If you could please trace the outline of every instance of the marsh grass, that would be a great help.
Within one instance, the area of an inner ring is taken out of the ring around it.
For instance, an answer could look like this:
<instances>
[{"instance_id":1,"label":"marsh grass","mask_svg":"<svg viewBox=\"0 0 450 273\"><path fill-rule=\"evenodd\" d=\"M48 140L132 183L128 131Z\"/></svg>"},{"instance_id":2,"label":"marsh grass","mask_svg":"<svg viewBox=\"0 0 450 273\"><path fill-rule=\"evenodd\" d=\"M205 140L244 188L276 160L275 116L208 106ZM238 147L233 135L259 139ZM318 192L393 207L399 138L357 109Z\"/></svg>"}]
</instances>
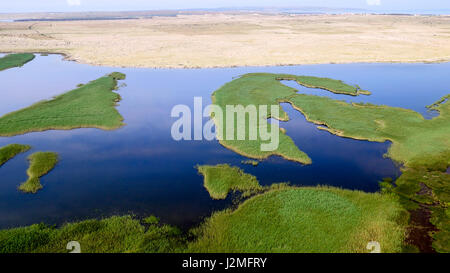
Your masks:
<instances>
[{"instance_id":1,"label":"marsh grass","mask_svg":"<svg viewBox=\"0 0 450 273\"><path fill-rule=\"evenodd\" d=\"M36 132L48 130L66 130L78 128L98 128L108 130L116 129L123 126L123 118L115 108L116 104L121 99L118 93L111 92L117 88L117 81L125 79L125 75L121 73L115 72L83 85L76 89L58 96L50 100L37 103L31 106L18 111L7 114L0 118L0 136L11 136L23 134L30 132Z\"/></svg>"},{"instance_id":2,"label":"marsh grass","mask_svg":"<svg viewBox=\"0 0 450 273\"><path fill-rule=\"evenodd\" d=\"M21 153L23 153L31 149L31 146L27 145L15 144L11 144L0 148L0 167L8 161L13 158L17 155Z\"/></svg>"},{"instance_id":3,"label":"marsh grass","mask_svg":"<svg viewBox=\"0 0 450 273\"><path fill-rule=\"evenodd\" d=\"M225 109L227 105L278 105L280 110L278 116L272 116L270 112L268 117L287 121L289 118L279 105L281 101L289 103L297 110L304 114L307 120L318 125L321 129L342 137L379 142L391 141L393 145L389 148L388 156L396 161L407 165L411 162L416 161L424 155L434 155L444 152L450 152L450 146L448 140L450 133L450 103L447 95L434 104L428 107L439 112L439 116L429 120L424 119L422 115L414 111L406 109L381 105L349 103L315 95L298 94L296 89L283 85L279 80L295 80L306 86L321 88L332 92L353 95L358 95L360 90L359 86L351 86L337 80L322 78L279 74L257 73L251 73L242 76L228 83L213 93L213 102ZM276 155L305 164L311 164L311 159L297 147L290 137L280 130L279 135L280 143L277 150L270 152L261 151L260 144L264 142L258 138L256 141L246 140L220 140L221 144L234 151L250 158L262 159L272 155ZM220 120L214 120L219 129L223 127Z\"/></svg>"},{"instance_id":4,"label":"marsh grass","mask_svg":"<svg viewBox=\"0 0 450 273\"><path fill-rule=\"evenodd\" d=\"M159 252L181 252L185 246L184 238L180 230L174 227L166 225L159 225L155 223L145 226L138 220L131 216L113 217L100 220L90 220L74 223L66 224L58 228L41 224L34 225L27 227L16 228L4 230L0 230L0 253L65 253L70 252L66 248L67 243L71 241L79 241L82 253L119 253L142 252L152 253Z\"/></svg>"},{"instance_id":5,"label":"marsh grass","mask_svg":"<svg viewBox=\"0 0 450 273\"><path fill-rule=\"evenodd\" d=\"M279 105L279 99L295 94L296 90L281 84L276 80L277 74L271 74L260 73L256 74L246 74L226 84L212 94L212 102L222 108L226 117L226 109L226 105L244 105L242 106L254 105L259 112L259 105L268 106L267 118L272 118L286 121L289 119L287 114ZM233 140L226 139L220 140L221 144L229 149L247 157L255 159L264 159L270 156L275 155L281 156L286 159L306 164L311 164L311 159L295 145L292 139L284 133L282 129L278 128L279 143L278 148L273 151L261 151L261 144L269 142L262 140L259 135L256 140L249 140L249 130L247 126L246 131L246 140L237 140L236 135ZM217 126L219 133L226 137L226 130L225 121L212 117ZM278 115L270 110L270 105L278 105ZM272 126L276 126L265 121L260 121L268 124L267 125L268 130L278 130ZM249 125L248 116L247 114L245 124ZM262 127L259 123L257 127ZM233 128L237 128L236 124Z\"/></svg>"},{"instance_id":6,"label":"marsh grass","mask_svg":"<svg viewBox=\"0 0 450 273\"><path fill-rule=\"evenodd\" d=\"M11 68L23 66L25 64L31 61L35 58L34 54L25 53L23 54L10 54L0 58L0 71L5 70Z\"/></svg>"},{"instance_id":7,"label":"marsh grass","mask_svg":"<svg viewBox=\"0 0 450 273\"><path fill-rule=\"evenodd\" d=\"M30 166L27 171L29 177L27 181L23 183L19 186L19 190L28 193L35 193L43 187L40 182L40 178L52 170L55 166L58 160L57 154L52 152L38 152L33 154L28 158L30 162Z\"/></svg>"},{"instance_id":8,"label":"marsh grass","mask_svg":"<svg viewBox=\"0 0 450 273\"><path fill-rule=\"evenodd\" d=\"M159 218L153 215L149 216L143 219L143 222L146 224L150 224L150 225L154 224L158 224L159 222Z\"/></svg>"},{"instance_id":9,"label":"marsh grass","mask_svg":"<svg viewBox=\"0 0 450 273\"><path fill-rule=\"evenodd\" d=\"M450 176L446 171L450 163L450 100L450 94L443 97L427 108L439 112L439 116L426 121L421 114L411 110L367 103L350 103L314 95L298 94L296 90L281 84L279 80L293 80L307 87L321 88L336 93L355 95L368 93L356 85L351 86L339 81L331 79L279 74L255 73L257 74L247 74L225 85L213 94L213 100L222 106L228 104L258 105L265 104L269 105L284 102L289 103L309 121L317 125L319 129L324 130L341 137L378 142L392 141L386 156L403 165L403 173L395 183L382 182L383 191L395 194L405 209L413 210L422 205L432 206L432 221L439 230L433 234L434 241L433 246L438 251L449 252L450 230L448 211L450 191ZM220 141L224 146L236 152L251 158L264 158L271 155L279 155L285 158L306 164L310 163L309 157L301 151L284 132L280 129L280 145L276 151L270 153L258 151L260 141ZM421 182L431 189L432 195L420 194ZM287 114L281 110L278 119L288 120Z\"/></svg>"},{"instance_id":10,"label":"marsh grass","mask_svg":"<svg viewBox=\"0 0 450 273\"><path fill-rule=\"evenodd\" d=\"M250 198L233 211L227 210L216 213L211 217L195 231L199 238L189 245L188 252L259 252L263 253L282 252L309 252L369 252L366 248L368 242L376 241L381 244L382 252L401 252L407 220L407 213L401 206L394 195L378 194L371 194L355 191L324 187L308 188L300 188L285 186L280 186L260 195Z\"/></svg>"},{"instance_id":11,"label":"marsh grass","mask_svg":"<svg viewBox=\"0 0 450 273\"><path fill-rule=\"evenodd\" d=\"M295 80L300 84L309 87L324 89L335 93L346 94L355 96L362 93L367 94L369 93L360 89L359 86L351 86L341 81L328 78L322 78L307 76L299 76L283 74L255 73L251 73L242 76L226 84L213 93L212 99L214 103L225 109L227 105L255 105L258 110L260 105L265 106L275 105L278 106L279 114L277 115L269 110L267 117L285 121L290 120L287 114L279 105L280 102L296 94L298 90L284 85L279 81L286 80ZM296 161L303 164L311 164L311 159L302 151L298 148L290 137L286 135L284 128L278 128L279 143L278 148L273 151L261 151L261 144L267 143L259 137L255 140L248 140L248 126L246 132L246 140L232 140L224 139L219 141L222 145L240 154L250 158L259 159L263 159L273 155L277 155L289 160ZM226 135L226 126L223 126L224 121L213 118L217 126L221 130L222 136ZM270 130L275 124L267 124ZM246 124L249 124L248 119L246 115ZM261 127L260 123L257 127Z\"/></svg>"},{"instance_id":12,"label":"marsh grass","mask_svg":"<svg viewBox=\"0 0 450 273\"><path fill-rule=\"evenodd\" d=\"M345 94L349 95L356 96L360 94L364 94L369 95L370 93L369 91L363 90L357 85L353 86L342 82L344 81L327 78L308 76L283 75L283 74L277 76L276 80L280 81L284 80L295 81L299 84L306 87L311 88L317 88L322 89L338 94Z\"/></svg>"},{"instance_id":13,"label":"marsh grass","mask_svg":"<svg viewBox=\"0 0 450 273\"><path fill-rule=\"evenodd\" d=\"M443 152L450 152L450 146L448 140L450 133L450 103L447 102L433 108L440 112L439 116L429 120L424 119L422 115L411 110L380 105L369 105L353 104L324 97L299 94L295 94L285 100L293 105L293 107L304 114L307 120L318 125L326 125L322 128L336 135L351 138L379 142L391 141L392 143L387 155L395 161L408 165L419 160L424 156L441 154Z\"/></svg>"},{"instance_id":14,"label":"marsh grass","mask_svg":"<svg viewBox=\"0 0 450 273\"><path fill-rule=\"evenodd\" d=\"M259 165L259 161L255 160L242 160L241 162L242 164L251 165L255 167Z\"/></svg>"},{"instance_id":15,"label":"marsh grass","mask_svg":"<svg viewBox=\"0 0 450 273\"><path fill-rule=\"evenodd\" d=\"M76 223L70 223L58 228L41 224L18 228L0 230L0 253L67 253L66 244L70 241L79 241L82 253L165 253L182 252L186 253L197 252L257 252L261 253L284 252L367 252L366 246L369 241L376 241L381 244L382 252L401 252L407 216L394 195L384 194L372 194L326 187L306 188L291 187L285 184L276 184L268 191L247 200L234 211L229 209L215 213L199 227L186 234L173 226L159 224L157 217L151 216L139 221L130 216L114 217L98 220L88 220Z\"/></svg>"},{"instance_id":16,"label":"marsh grass","mask_svg":"<svg viewBox=\"0 0 450 273\"><path fill-rule=\"evenodd\" d=\"M197 166L198 172L204 176L204 185L210 195L214 199L225 199L230 191L240 191L244 197L262 190L263 188L259 184L255 176L245 173L237 167L232 167L227 164L222 164L213 166L209 165Z\"/></svg>"},{"instance_id":17,"label":"marsh grass","mask_svg":"<svg viewBox=\"0 0 450 273\"><path fill-rule=\"evenodd\" d=\"M410 163L408 167L404 169L402 175L393 183L385 183L384 190L399 195L402 199L402 205L410 211L418 209L421 204L430 209L431 213L431 223L439 230L431 234L434 240L432 245L435 250L439 252L450 252L450 215L449 211L450 199L450 174L446 172L447 168L450 163L450 153L445 152L432 156L426 155ZM421 184L431 190L431 193L423 192Z\"/></svg>"}]
</instances>

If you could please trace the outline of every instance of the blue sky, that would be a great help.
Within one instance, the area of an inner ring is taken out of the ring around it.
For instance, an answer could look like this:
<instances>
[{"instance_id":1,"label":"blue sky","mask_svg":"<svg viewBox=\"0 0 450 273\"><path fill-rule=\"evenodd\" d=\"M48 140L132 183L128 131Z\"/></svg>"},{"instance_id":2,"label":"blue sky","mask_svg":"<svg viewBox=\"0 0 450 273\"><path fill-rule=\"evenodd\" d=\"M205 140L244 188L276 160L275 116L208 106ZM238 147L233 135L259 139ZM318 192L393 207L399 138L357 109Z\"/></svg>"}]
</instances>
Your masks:
<instances>
[{"instance_id":1,"label":"blue sky","mask_svg":"<svg viewBox=\"0 0 450 273\"><path fill-rule=\"evenodd\" d=\"M352 8L389 11L428 11L450 10L450 0L346 0L161 0L157 1L151 0L1 0L0 12L26 12L49 11L105 11L138 10L173 9L204 8L233 7L262 7L266 6L289 7L319 7L342 8Z\"/></svg>"}]
</instances>

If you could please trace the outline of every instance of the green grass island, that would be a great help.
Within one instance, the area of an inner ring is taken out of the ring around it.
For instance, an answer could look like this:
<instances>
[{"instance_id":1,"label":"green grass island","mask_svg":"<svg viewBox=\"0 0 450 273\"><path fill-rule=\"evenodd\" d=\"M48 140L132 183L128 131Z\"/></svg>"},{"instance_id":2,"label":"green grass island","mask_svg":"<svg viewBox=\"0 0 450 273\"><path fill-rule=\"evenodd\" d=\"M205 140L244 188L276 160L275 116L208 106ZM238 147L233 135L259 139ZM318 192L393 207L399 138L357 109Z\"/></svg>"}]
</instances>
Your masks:
<instances>
[{"instance_id":1,"label":"green grass island","mask_svg":"<svg viewBox=\"0 0 450 273\"><path fill-rule=\"evenodd\" d=\"M6 70L11 68L20 67L31 61L35 58L35 54L25 53L22 53L18 54L9 54L1 58L0 59L0 71Z\"/></svg>"},{"instance_id":2,"label":"green grass island","mask_svg":"<svg viewBox=\"0 0 450 273\"><path fill-rule=\"evenodd\" d=\"M24 134L31 132L39 132L49 130L69 130L79 128L97 128L105 130L111 130L119 128L124 125L122 117L115 107L121 98L119 94L112 92L118 88L117 84L118 80L124 80L126 75L118 72L115 72L90 82L64 94L58 96L50 100L39 102L26 108L6 114L0 118L0 136L7 137Z\"/></svg>"},{"instance_id":3,"label":"green grass island","mask_svg":"<svg viewBox=\"0 0 450 273\"><path fill-rule=\"evenodd\" d=\"M20 190L26 193L35 193L39 190L43 188L40 182L40 177L41 177L48 173L54 168L58 161L58 154L51 152L36 152L29 156L28 160L30 161L30 165L27 172L29 178L23 183L19 186L19 190Z\"/></svg>"},{"instance_id":4,"label":"green grass island","mask_svg":"<svg viewBox=\"0 0 450 273\"><path fill-rule=\"evenodd\" d=\"M230 191L240 191L244 196L248 196L263 189L259 184L255 176L245 173L237 167L233 167L227 164L222 164L213 166L211 165L196 166L199 172L204 178L204 185L210 195L214 199L225 199Z\"/></svg>"}]
</instances>

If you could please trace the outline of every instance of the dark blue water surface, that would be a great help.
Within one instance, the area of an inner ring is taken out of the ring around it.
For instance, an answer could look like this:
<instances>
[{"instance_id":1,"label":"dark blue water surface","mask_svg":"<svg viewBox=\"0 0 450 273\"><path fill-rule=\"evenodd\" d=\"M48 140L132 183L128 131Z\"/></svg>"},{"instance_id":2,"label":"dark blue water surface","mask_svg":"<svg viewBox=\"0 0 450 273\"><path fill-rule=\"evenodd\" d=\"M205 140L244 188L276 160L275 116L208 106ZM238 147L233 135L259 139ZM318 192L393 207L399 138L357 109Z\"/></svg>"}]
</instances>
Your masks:
<instances>
[{"instance_id":1,"label":"dark blue water surface","mask_svg":"<svg viewBox=\"0 0 450 273\"><path fill-rule=\"evenodd\" d=\"M127 125L115 131L104 131L96 129L81 129L66 131L48 131L13 137L0 137L0 147L12 143L30 144L34 148L27 153L18 156L0 168L0 228L19 226L42 222L56 224L89 218L131 213L138 215L154 214L167 223L187 227L198 223L212 212L230 206L230 200L212 200L203 186L202 178L193 167L198 164L210 164L227 163L238 166L255 175L263 185L287 181L297 185L327 185L373 192L378 190L378 181L385 177L396 177L401 173L392 161L383 157L390 143L373 143L341 138L319 130L289 105L282 104L292 119L282 125L298 146L312 158L313 164L306 166L273 156L255 167L241 164L245 158L223 147L216 141L173 141L169 130L175 120L170 115L173 106L179 104L193 105L193 96L202 96L204 104L209 104L211 93L237 76L252 72L288 73L293 74L323 76L339 79L351 84L358 84L364 89L372 91L373 95L349 99L411 109L427 115L425 106L434 102L450 91L449 64L371 64L319 65L209 69L140 69L99 67L64 61L60 55L40 56L23 67L0 72L0 116L75 88L78 83L85 83L116 70L127 74L126 85L119 90L122 100L117 108L124 118ZM36 151L56 151L61 159L55 169L41 179L44 188L35 195L21 193L17 189L20 183L26 180L27 156ZM308 92L291 81L301 92ZM315 94L336 96L327 92Z\"/></svg>"}]
</instances>

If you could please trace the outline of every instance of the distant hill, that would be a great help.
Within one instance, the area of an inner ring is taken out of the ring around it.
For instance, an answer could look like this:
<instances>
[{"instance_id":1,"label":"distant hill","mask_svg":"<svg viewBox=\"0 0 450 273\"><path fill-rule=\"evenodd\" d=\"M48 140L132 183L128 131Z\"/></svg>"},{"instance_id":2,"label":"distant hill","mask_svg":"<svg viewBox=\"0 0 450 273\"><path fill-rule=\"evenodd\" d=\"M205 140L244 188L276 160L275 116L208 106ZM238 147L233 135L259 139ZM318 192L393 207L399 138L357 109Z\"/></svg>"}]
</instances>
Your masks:
<instances>
[{"instance_id":1,"label":"distant hill","mask_svg":"<svg viewBox=\"0 0 450 273\"><path fill-rule=\"evenodd\" d=\"M336 9L316 7L306 7L302 8L296 7L286 7L282 8L272 7L244 7L240 8L230 7L224 8L202 9L170 10L142 11L128 11L106 12L63 12L31 13L0 13L0 21L59 21L82 20L109 20L134 19L151 18L157 16L169 16L186 15L199 14L222 13L226 13L230 14L237 13L269 13L280 14L284 13L299 14L316 14L339 13L364 13L368 11L360 9Z\"/></svg>"},{"instance_id":2,"label":"distant hill","mask_svg":"<svg viewBox=\"0 0 450 273\"><path fill-rule=\"evenodd\" d=\"M225 7L223 8L197 9L171 10L129 11L119 11L105 12L101 11L89 12L51 12L29 13L0 13L0 22L21 21L62 21L85 20L114 20L150 18L158 16L170 16L184 15L224 13L229 14L255 13L268 14L343 14L350 13L361 14L368 13L381 14L404 15L420 14L429 15L439 15L450 14L450 10L437 10L407 11L368 10L364 9L344 8L308 7Z\"/></svg>"}]
</instances>

